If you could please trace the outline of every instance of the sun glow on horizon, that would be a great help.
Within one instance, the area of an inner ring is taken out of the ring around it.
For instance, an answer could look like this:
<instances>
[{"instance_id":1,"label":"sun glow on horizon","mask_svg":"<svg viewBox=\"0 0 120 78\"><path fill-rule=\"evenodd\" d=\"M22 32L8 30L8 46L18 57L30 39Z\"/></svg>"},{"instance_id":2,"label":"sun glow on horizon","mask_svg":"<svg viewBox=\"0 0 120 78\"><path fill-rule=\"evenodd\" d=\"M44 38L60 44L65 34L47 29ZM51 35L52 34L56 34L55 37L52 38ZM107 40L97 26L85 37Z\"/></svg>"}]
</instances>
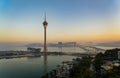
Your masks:
<instances>
[{"instance_id":1,"label":"sun glow on horizon","mask_svg":"<svg viewBox=\"0 0 120 78\"><path fill-rule=\"evenodd\" d=\"M43 34L44 32L42 23L44 20L44 10L48 11L47 12L47 19L48 23L47 32L47 42L57 42L61 41L65 42L70 41L74 41L78 42L85 41L119 41L120 39L120 1L116 0L112 1L107 0L93 1L88 1L90 0L84 1L85 0L71 1L67 0L65 1L61 0L59 1L53 0L46 3L47 2L43 0L37 1L39 0L34 0L26 1L20 0L14 1L16 0L10 0L10 2L4 1L2 0L0 5L0 42L43 42L44 35ZM55 4L57 5L53 5L53 3Z\"/></svg>"}]
</instances>

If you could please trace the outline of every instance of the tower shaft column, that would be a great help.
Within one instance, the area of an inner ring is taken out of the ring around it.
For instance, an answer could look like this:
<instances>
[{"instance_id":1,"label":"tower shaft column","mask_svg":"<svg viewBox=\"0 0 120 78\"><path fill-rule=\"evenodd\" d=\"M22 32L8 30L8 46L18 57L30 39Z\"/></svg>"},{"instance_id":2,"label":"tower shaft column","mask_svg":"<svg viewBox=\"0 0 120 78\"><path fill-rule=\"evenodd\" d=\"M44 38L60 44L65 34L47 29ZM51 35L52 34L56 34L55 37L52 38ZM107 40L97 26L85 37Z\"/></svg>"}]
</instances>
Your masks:
<instances>
[{"instance_id":1,"label":"tower shaft column","mask_svg":"<svg viewBox=\"0 0 120 78\"><path fill-rule=\"evenodd\" d=\"M46 39L46 25L44 28L44 52L47 52L47 48Z\"/></svg>"}]
</instances>

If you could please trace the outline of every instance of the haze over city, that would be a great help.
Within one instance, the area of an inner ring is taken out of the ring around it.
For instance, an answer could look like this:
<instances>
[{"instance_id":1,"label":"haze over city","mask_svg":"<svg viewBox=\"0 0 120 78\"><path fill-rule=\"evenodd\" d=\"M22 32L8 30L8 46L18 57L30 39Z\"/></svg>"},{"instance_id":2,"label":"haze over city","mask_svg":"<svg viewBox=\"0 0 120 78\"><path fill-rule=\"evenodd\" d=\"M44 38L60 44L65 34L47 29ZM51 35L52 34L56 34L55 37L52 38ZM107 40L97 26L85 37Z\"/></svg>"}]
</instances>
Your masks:
<instances>
[{"instance_id":1,"label":"haze over city","mask_svg":"<svg viewBox=\"0 0 120 78\"><path fill-rule=\"evenodd\" d=\"M64 41L62 42L69 41L75 41L79 42L84 41L119 41L120 39L120 13L120 1L118 0L0 0L0 42L43 42L43 27L42 23L44 20L44 14L46 11L47 19L47 20L49 24L47 28L47 41L49 42L53 42Z\"/></svg>"}]
</instances>

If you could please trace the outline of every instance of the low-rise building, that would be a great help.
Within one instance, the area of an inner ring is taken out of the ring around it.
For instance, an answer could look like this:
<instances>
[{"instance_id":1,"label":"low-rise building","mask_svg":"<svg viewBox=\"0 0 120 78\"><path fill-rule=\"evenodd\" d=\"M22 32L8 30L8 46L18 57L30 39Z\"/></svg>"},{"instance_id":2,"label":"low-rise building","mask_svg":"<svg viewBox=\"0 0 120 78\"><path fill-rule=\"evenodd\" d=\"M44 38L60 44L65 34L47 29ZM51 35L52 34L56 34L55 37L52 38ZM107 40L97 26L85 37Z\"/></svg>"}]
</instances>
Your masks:
<instances>
[{"instance_id":1,"label":"low-rise building","mask_svg":"<svg viewBox=\"0 0 120 78\"><path fill-rule=\"evenodd\" d=\"M41 48L34 48L28 47L27 50L29 52L35 53L39 53L41 50Z\"/></svg>"}]
</instances>

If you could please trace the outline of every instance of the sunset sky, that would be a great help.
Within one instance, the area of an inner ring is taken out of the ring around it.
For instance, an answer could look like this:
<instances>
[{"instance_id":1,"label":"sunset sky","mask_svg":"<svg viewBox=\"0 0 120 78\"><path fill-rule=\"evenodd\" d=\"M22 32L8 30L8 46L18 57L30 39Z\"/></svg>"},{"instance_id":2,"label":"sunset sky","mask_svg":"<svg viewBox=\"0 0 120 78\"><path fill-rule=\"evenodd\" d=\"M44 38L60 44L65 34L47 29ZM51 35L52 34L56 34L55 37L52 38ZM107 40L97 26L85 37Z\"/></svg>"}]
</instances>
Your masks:
<instances>
[{"instance_id":1,"label":"sunset sky","mask_svg":"<svg viewBox=\"0 0 120 78\"><path fill-rule=\"evenodd\" d=\"M68 41L75 41L79 42L84 41L119 41L120 39L120 0L0 0L0 42L43 42L43 27L42 23L44 20L44 14L46 11L48 24L47 31L47 41L49 42Z\"/></svg>"}]
</instances>

